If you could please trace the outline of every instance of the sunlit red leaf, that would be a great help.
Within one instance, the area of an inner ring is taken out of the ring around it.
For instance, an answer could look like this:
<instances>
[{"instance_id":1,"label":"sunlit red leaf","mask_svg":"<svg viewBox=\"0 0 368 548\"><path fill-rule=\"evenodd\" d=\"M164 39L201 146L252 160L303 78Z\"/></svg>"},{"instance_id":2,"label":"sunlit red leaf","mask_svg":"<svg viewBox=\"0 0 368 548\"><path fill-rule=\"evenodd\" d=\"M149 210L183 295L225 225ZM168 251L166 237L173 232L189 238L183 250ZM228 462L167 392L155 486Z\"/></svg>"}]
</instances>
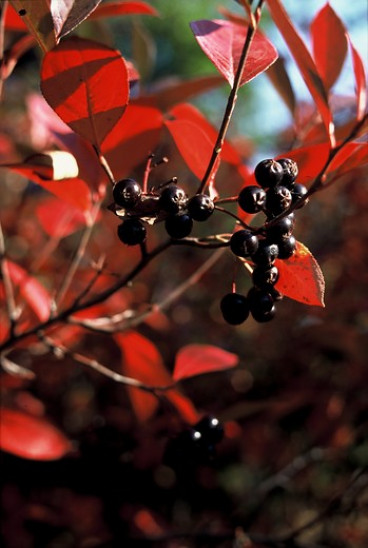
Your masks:
<instances>
[{"instance_id":1,"label":"sunlit red leaf","mask_svg":"<svg viewBox=\"0 0 368 548\"><path fill-rule=\"evenodd\" d=\"M363 62L359 53L354 46L349 37L349 44L352 56L356 87L357 103L357 120L361 120L364 116L367 106L367 92L366 75L364 66Z\"/></svg>"},{"instance_id":2,"label":"sunlit red leaf","mask_svg":"<svg viewBox=\"0 0 368 548\"><path fill-rule=\"evenodd\" d=\"M8 30L22 32L26 32L28 29L21 16L17 12L11 4L8 4L6 8L4 26L5 30Z\"/></svg>"},{"instance_id":3,"label":"sunlit red leaf","mask_svg":"<svg viewBox=\"0 0 368 548\"><path fill-rule=\"evenodd\" d=\"M46 0L35 1L25 0L10 0L10 1L17 13L21 14L22 20L27 26L30 33L34 36L41 48L44 52L49 50L56 45L57 41L54 25L50 9L50 3Z\"/></svg>"},{"instance_id":4,"label":"sunlit red leaf","mask_svg":"<svg viewBox=\"0 0 368 548\"><path fill-rule=\"evenodd\" d=\"M0 449L13 454L21 458L46 461L60 459L72 450L70 441L54 426L45 419L29 415L23 412L2 407L0 410L0 427L1 431L0 442Z\"/></svg>"},{"instance_id":5,"label":"sunlit red leaf","mask_svg":"<svg viewBox=\"0 0 368 548\"><path fill-rule=\"evenodd\" d=\"M293 257L287 260L276 260L276 265L279 270L279 279L275 287L279 291L284 295L297 301L310 305L320 306L324 307L324 298L325 284L323 274L317 262L307 247L297 241L297 249Z\"/></svg>"},{"instance_id":6,"label":"sunlit red leaf","mask_svg":"<svg viewBox=\"0 0 368 548\"><path fill-rule=\"evenodd\" d=\"M23 298L33 310L40 320L44 321L48 319L50 314L50 297L46 290L37 279L29 275L25 270L15 263L11 261L7 261L8 270L10 278L13 284L17 289Z\"/></svg>"},{"instance_id":7,"label":"sunlit red leaf","mask_svg":"<svg viewBox=\"0 0 368 548\"><path fill-rule=\"evenodd\" d=\"M176 357L173 375L174 382L190 377L207 373L224 370L235 367L238 363L239 359L237 355L224 350L218 347L210 345L195 344L191 344L180 349Z\"/></svg>"},{"instance_id":8,"label":"sunlit red leaf","mask_svg":"<svg viewBox=\"0 0 368 548\"><path fill-rule=\"evenodd\" d=\"M297 32L293 24L283 6L280 0L268 0L267 3L273 19L289 48L291 53L297 64L303 78L315 102L317 108L322 118L331 146L335 146L334 126L331 112L329 106L328 99L325 87L314 62L302 39Z\"/></svg>"},{"instance_id":9,"label":"sunlit red leaf","mask_svg":"<svg viewBox=\"0 0 368 548\"><path fill-rule=\"evenodd\" d=\"M229 83L233 85L241 54L247 34L247 27L230 21L222 20L199 20L191 23L191 28L199 44L203 51ZM251 80L260 73L264 71L276 60L278 55L276 50L269 40L258 31L254 35L247 57L241 81L241 86Z\"/></svg>"},{"instance_id":10,"label":"sunlit red leaf","mask_svg":"<svg viewBox=\"0 0 368 548\"><path fill-rule=\"evenodd\" d=\"M368 143L349 143L344 146L334 158L328 168L327 175L333 173L334 177L340 176L353 169L368 163Z\"/></svg>"},{"instance_id":11,"label":"sunlit red leaf","mask_svg":"<svg viewBox=\"0 0 368 548\"><path fill-rule=\"evenodd\" d=\"M275 158L282 158L286 156L296 161L299 169L298 182L305 184L312 181L320 172L324 166L328 158L330 148L328 143L320 143L295 149L279 155Z\"/></svg>"},{"instance_id":12,"label":"sunlit red leaf","mask_svg":"<svg viewBox=\"0 0 368 548\"><path fill-rule=\"evenodd\" d=\"M71 207L62 201L52 198L48 198L36 207L36 215L44 231L51 236L57 238L62 238L80 229L85 225L86 221L85 217L81 211Z\"/></svg>"},{"instance_id":13,"label":"sunlit red leaf","mask_svg":"<svg viewBox=\"0 0 368 548\"><path fill-rule=\"evenodd\" d=\"M65 123L99 149L104 138L108 135L124 113L129 97L129 89L128 72L124 61L119 52L106 46L89 40L74 37L62 42L51 51L45 55L41 70L41 90L46 100Z\"/></svg>"},{"instance_id":14,"label":"sunlit red leaf","mask_svg":"<svg viewBox=\"0 0 368 548\"><path fill-rule=\"evenodd\" d=\"M142 1L128 1L124 2L114 1L110 1L112 2L105 3L101 5L91 14L90 19L95 19L105 17L114 17L120 15L134 15L138 14L147 15L158 16L158 11L147 3Z\"/></svg>"},{"instance_id":15,"label":"sunlit red leaf","mask_svg":"<svg viewBox=\"0 0 368 548\"><path fill-rule=\"evenodd\" d=\"M312 23L311 28L311 33L314 59L318 72L322 79L326 88L330 89L339 76L345 60L347 52L347 39L344 25L331 6L327 3L318 13Z\"/></svg>"}]
</instances>

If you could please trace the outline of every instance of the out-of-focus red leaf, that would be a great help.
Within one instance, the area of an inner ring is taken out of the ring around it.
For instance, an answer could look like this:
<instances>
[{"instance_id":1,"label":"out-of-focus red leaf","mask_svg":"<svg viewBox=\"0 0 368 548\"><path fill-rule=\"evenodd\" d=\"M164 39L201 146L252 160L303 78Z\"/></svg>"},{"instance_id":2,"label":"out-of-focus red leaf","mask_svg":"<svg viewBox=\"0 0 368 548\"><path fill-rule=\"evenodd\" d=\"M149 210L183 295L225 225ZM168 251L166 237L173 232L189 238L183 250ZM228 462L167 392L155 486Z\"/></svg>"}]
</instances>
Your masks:
<instances>
[{"instance_id":1,"label":"out-of-focus red leaf","mask_svg":"<svg viewBox=\"0 0 368 548\"><path fill-rule=\"evenodd\" d=\"M326 89L330 89L339 76L345 60L347 52L347 39L344 25L336 13L327 2L326 5L318 12L311 25L311 34L314 60L319 74L323 81Z\"/></svg>"},{"instance_id":2,"label":"out-of-focus red leaf","mask_svg":"<svg viewBox=\"0 0 368 548\"><path fill-rule=\"evenodd\" d=\"M17 63L21 56L31 48L35 43L33 36L29 35L23 35L20 39L13 44L10 49L6 50L4 53L2 63L0 69L1 78L4 80L9 77L12 73Z\"/></svg>"},{"instance_id":3,"label":"out-of-focus red leaf","mask_svg":"<svg viewBox=\"0 0 368 548\"><path fill-rule=\"evenodd\" d=\"M342 175L355 168L368 163L368 143L349 143L345 145L333 159L327 171L328 175L334 172L334 178Z\"/></svg>"},{"instance_id":4,"label":"out-of-focus red leaf","mask_svg":"<svg viewBox=\"0 0 368 548\"><path fill-rule=\"evenodd\" d=\"M50 2L44 0L40 1L20 0L10 0L10 1L17 13L21 13L22 20L27 26L29 31L35 38L43 51L46 52L55 46L57 42L55 30L50 8Z\"/></svg>"},{"instance_id":5,"label":"out-of-focus red leaf","mask_svg":"<svg viewBox=\"0 0 368 548\"><path fill-rule=\"evenodd\" d=\"M190 377L207 373L224 370L235 367L238 363L239 359L237 355L224 350L218 347L210 345L194 344L182 347L178 352L176 357L173 375L173 380L178 381Z\"/></svg>"},{"instance_id":6,"label":"out-of-focus red leaf","mask_svg":"<svg viewBox=\"0 0 368 548\"><path fill-rule=\"evenodd\" d=\"M27 303L30 306L41 321L45 321L49 318L50 312L50 304L51 300L49 295L46 290L37 279L29 275L25 270L15 263L11 261L7 261L8 270L10 278L14 286L18 288L20 294Z\"/></svg>"},{"instance_id":7,"label":"out-of-focus red leaf","mask_svg":"<svg viewBox=\"0 0 368 548\"><path fill-rule=\"evenodd\" d=\"M4 26L5 30L22 32L26 32L28 29L21 17L14 8L11 4L7 4L5 15Z\"/></svg>"},{"instance_id":8,"label":"out-of-focus red leaf","mask_svg":"<svg viewBox=\"0 0 368 548\"><path fill-rule=\"evenodd\" d=\"M298 182L305 184L312 181L319 173L325 164L328 158L330 147L328 143L321 143L318 144L307 146L292 150L277 156L276 159L285 157L286 156L296 161L299 169Z\"/></svg>"},{"instance_id":9,"label":"out-of-focus red leaf","mask_svg":"<svg viewBox=\"0 0 368 548\"><path fill-rule=\"evenodd\" d=\"M60 459L73 449L70 442L63 433L45 419L32 416L22 412L2 407L0 410L0 426L1 430L0 443L0 448L4 451L11 453L21 458L46 461Z\"/></svg>"},{"instance_id":10,"label":"out-of-focus red leaf","mask_svg":"<svg viewBox=\"0 0 368 548\"><path fill-rule=\"evenodd\" d=\"M86 221L85 217L81 211L71 207L64 202L53 198L46 198L36 209L36 215L44 231L53 238L62 238L80 229L85 225Z\"/></svg>"},{"instance_id":11,"label":"out-of-focus red leaf","mask_svg":"<svg viewBox=\"0 0 368 548\"><path fill-rule=\"evenodd\" d=\"M43 60L41 71L41 90L46 100L61 118L65 122L77 133L89 141L99 149L104 138L108 135L124 113L129 97L129 89L128 72L124 61L119 52L101 44L88 40L74 37L62 42L51 51L46 54Z\"/></svg>"},{"instance_id":12,"label":"out-of-focus red leaf","mask_svg":"<svg viewBox=\"0 0 368 548\"><path fill-rule=\"evenodd\" d=\"M92 13L101 1L102 0L51 0L50 5L50 10L56 35L57 42L68 33L70 33L75 28Z\"/></svg>"},{"instance_id":13,"label":"out-of-focus red leaf","mask_svg":"<svg viewBox=\"0 0 368 548\"><path fill-rule=\"evenodd\" d=\"M174 405L185 422L189 424L194 424L200 419L200 415L194 406L192 402L177 389L171 389L166 392L165 395L171 402Z\"/></svg>"},{"instance_id":14,"label":"out-of-focus red leaf","mask_svg":"<svg viewBox=\"0 0 368 548\"><path fill-rule=\"evenodd\" d=\"M349 43L350 48L352 56L355 79L356 86L357 106L357 120L360 120L364 117L367 106L367 90L366 77L365 70L363 62L359 53L351 42L350 37L348 37Z\"/></svg>"},{"instance_id":15,"label":"out-of-focus red leaf","mask_svg":"<svg viewBox=\"0 0 368 548\"><path fill-rule=\"evenodd\" d=\"M297 64L303 78L315 102L317 108L321 116L330 142L332 147L335 145L334 128L333 120L328 101L328 97L322 80L314 62L302 39L297 32L293 24L283 6L280 0L267 0L270 12L273 19L289 48Z\"/></svg>"},{"instance_id":16,"label":"out-of-focus red leaf","mask_svg":"<svg viewBox=\"0 0 368 548\"><path fill-rule=\"evenodd\" d=\"M324 298L325 284L323 274L317 262L307 247L297 241L297 248L294 256L287 260L276 260L276 265L279 270L279 279L275 287L279 291L284 295L297 301L310 305L320 306L324 307Z\"/></svg>"},{"instance_id":17,"label":"out-of-focus red leaf","mask_svg":"<svg viewBox=\"0 0 368 548\"><path fill-rule=\"evenodd\" d=\"M55 181L51 179L52 175L52 168L45 166L35 166L23 164L7 164L0 167L8 168L22 176L39 185L56 196L78 209L85 212L89 211L91 206L91 193L85 182L80 178L65 179L61 181Z\"/></svg>"},{"instance_id":18,"label":"out-of-focus red leaf","mask_svg":"<svg viewBox=\"0 0 368 548\"><path fill-rule=\"evenodd\" d=\"M287 72L285 68L285 64L283 59L279 57L271 66L267 69L266 74L277 91L280 95L286 105L289 109L292 115L295 113L296 101L293 89Z\"/></svg>"},{"instance_id":19,"label":"out-of-focus red leaf","mask_svg":"<svg viewBox=\"0 0 368 548\"><path fill-rule=\"evenodd\" d=\"M152 153L159 142L163 123L163 117L161 111L145 103L129 103L123 118L117 124L106 138L102 144L102 150L117 180L129 175L132 169L137 165L146 161L149 154Z\"/></svg>"},{"instance_id":20,"label":"out-of-focus red leaf","mask_svg":"<svg viewBox=\"0 0 368 548\"><path fill-rule=\"evenodd\" d=\"M191 28L199 45L203 51L229 83L233 85L241 54L247 34L247 27L230 21L222 20L199 20L191 23ZM240 85L243 85L265 70L277 59L278 55L276 50L269 40L262 35L259 31L255 32L251 46L248 53Z\"/></svg>"},{"instance_id":21,"label":"out-of-focus red leaf","mask_svg":"<svg viewBox=\"0 0 368 548\"><path fill-rule=\"evenodd\" d=\"M94 19L106 17L114 17L120 15L134 15L139 14L157 16L159 15L156 9L151 6L145 2L141 1L130 1L122 2L116 1L112 1L99 6L98 6L96 10L90 15L90 19Z\"/></svg>"}]
</instances>

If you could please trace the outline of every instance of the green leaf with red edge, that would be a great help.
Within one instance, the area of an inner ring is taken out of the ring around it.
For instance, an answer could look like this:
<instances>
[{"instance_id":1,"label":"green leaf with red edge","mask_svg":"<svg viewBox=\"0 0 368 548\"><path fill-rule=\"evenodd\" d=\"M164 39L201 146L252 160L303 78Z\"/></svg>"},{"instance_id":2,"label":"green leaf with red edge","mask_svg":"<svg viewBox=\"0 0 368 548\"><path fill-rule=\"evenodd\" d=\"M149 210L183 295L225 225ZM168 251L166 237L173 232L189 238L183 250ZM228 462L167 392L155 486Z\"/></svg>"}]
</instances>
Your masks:
<instances>
[{"instance_id":1,"label":"green leaf with red edge","mask_svg":"<svg viewBox=\"0 0 368 548\"><path fill-rule=\"evenodd\" d=\"M41 69L41 90L46 100L59 116L66 123L77 133L92 143L99 150L102 142L112 130L124 113L129 99L129 87L128 72L125 62L118 51L93 41L74 37L63 41L44 57Z\"/></svg>"},{"instance_id":2,"label":"green leaf with red edge","mask_svg":"<svg viewBox=\"0 0 368 548\"><path fill-rule=\"evenodd\" d=\"M313 60L302 39L297 32L293 24L283 6L280 0L267 0L268 6L273 19L284 39L298 67L306 85L314 100L317 108L322 118L331 146L335 146L334 127L331 111L329 105L327 93L314 61Z\"/></svg>"},{"instance_id":3,"label":"green leaf with red edge","mask_svg":"<svg viewBox=\"0 0 368 548\"><path fill-rule=\"evenodd\" d=\"M81 211L71 207L62 201L57 199L48 197L39 204L36 209L36 215L44 231L53 238L62 238L73 233L86 225L86 219Z\"/></svg>"},{"instance_id":4,"label":"green leaf with red edge","mask_svg":"<svg viewBox=\"0 0 368 548\"><path fill-rule=\"evenodd\" d=\"M59 181L52 180L52 168L44 166L42 170L40 165L20 164L7 164L0 167L7 168L13 171L39 185L56 196L78 209L84 212L89 211L91 207L91 193L87 185L83 180L78 178L66 179Z\"/></svg>"},{"instance_id":5,"label":"green leaf with red edge","mask_svg":"<svg viewBox=\"0 0 368 548\"><path fill-rule=\"evenodd\" d=\"M7 265L10 278L13 284L17 289L23 298L32 309L41 321L46 321L50 315L50 308L51 298L46 290L37 279L31 276L21 267L15 263L8 260Z\"/></svg>"},{"instance_id":6,"label":"green leaf with red edge","mask_svg":"<svg viewBox=\"0 0 368 548\"><path fill-rule=\"evenodd\" d=\"M330 89L337 79L341 72L347 53L347 38L344 25L341 20L331 6L327 3L318 13L311 24L311 35L314 61L318 71L324 83L326 89Z\"/></svg>"},{"instance_id":7,"label":"green leaf with red edge","mask_svg":"<svg viewBox=\"0 0 368 548\"><path fill-rule=\"evenodd\" d=\"M354 46L349 36L348 35L348 39L353 62L353 66L355 78L355 88L357 99L357 121L362 120L365 114L367 107L367 92L366 75L364 66L363 62L359 53Z\"/></svg>"},{"instance_id":8,"label":"green leaf with red edge","mask_svg":"<svg viewBox=\"0 0 368 548\"><path fill-rule=\"evenodd\" d=\"M46 461L60 459L72 450L71 442L54 426L50 422L43 418L33 416L20 411L2 407L0 410L0 427L1 431L0 440L0 449L22 458L35 460Z\"/></svg>"},{"instance_id":9,"label":"green leaf with red edge","mask_svg":"<svg viewBox=\"0 0 368 548\"><path fill-rule=\"evenodd\" d=\"M161 355L154 344L145 337L136 332L129 332L125 333L118 333L113 336L121 351L122 355L122 369L125 375L135 378L147 385L152 387L163 386L169 386L173 383L171 376L165 367ZM146 421L152 416L158 407L159 403L157 398L152 394L131 387L127 387L129 396L135 413L139 421ZM197 414L194 407L188 399L175 389L171 389L164 393L176 407L183 417L195 421Z\"/></svg>"},{"instance_id":10,"label":"green leaf with red edge","mask_svg":"<svg viewBox=\"0 0 368 548\"><path fill-rule=\"evenodd\" d=\"M191 344L181 348L177 353L175 363L173 374L173 381L178 381L186 378L208 373L230 369L238 365L239 359L237 355L224 350L218 347L212 345L196 344Z\"/></svg>"},{"instance_id":11,"label":"green leaf with red edge","mask_svg":"<svg viewBox=\"0 0 368 548\"><path fill-rule=\"evenodd\" d=\"M276 260L275 264L279 270L279 279L275 287L279 291L284 295L290 298L305 304L324 307L324 298L325 284L323 274L316 260L311 253L308 248L298 241L297 246L294 256L287 260Z\"/></svg>"},{"instance_id":12,"label":"green leaf with red edge","mask_svg":"<svg viewBox=\"0 0 368 548\"><path fill-rule=\"evenodd\" d=\"M49 50L55 46L57 42L56 34L53 20L50 9L50 4L49 0L40 0L36 1L24 0L10 0L10 1L16 12L22 14L22 20L28 28L29 32L34 36L41 49L45 52Z\"/></svg>"},{"instance_id":13,"label":"green leaf with red edge","mask_svg":"<svg viewBox=\"0 0 368 548\"><path fill-rule=\"evenodd\" d=\"M248 27L230 21L222 20L201 20L195 21L190 24L192 30L198 43L203 51L229 83L233 85L239 62L247 34ZM278 55L276 50L270 41L262 35L261 31L256 31L253 38L246 60L240 85L243 85L251 80L256 76L264 71L277 59Z\"/></svg>"},{"instance_id":14,"label":"green leaf with red edge","mask_svg":"<svg viewBox=\"0 0 368 548\"><path fill-rule=\"evenodd\" d=\"M142 1L128 1L124 2L112 1L98 6L96 10L90 15L90 19L97 19L105 17L115 17L119 15L148 15L157 16L159 15L158 11L147 3Z\"/></svg>"}]
</instances>

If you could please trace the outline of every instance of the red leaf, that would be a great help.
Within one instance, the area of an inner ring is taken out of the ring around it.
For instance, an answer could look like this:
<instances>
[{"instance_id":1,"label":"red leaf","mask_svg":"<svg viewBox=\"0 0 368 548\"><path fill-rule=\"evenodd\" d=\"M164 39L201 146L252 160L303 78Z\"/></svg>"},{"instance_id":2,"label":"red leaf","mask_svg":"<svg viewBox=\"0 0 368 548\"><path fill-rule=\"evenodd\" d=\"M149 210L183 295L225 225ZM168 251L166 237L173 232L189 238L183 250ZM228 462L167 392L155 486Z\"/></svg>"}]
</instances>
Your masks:
<instances>
[{"instance_id":1,"label":"red leaf","mask_svg":"<svg viewBox=\"0 0 368 548\"><path fill-rule=\"evenodd\" d=\"M28 275L26 271L18 265L10 261L7 261L9 275L13 284L18 288L21 295L28 304L33 310L41 321L45 321L49 318L50 312L50 297L45 288L34 278Z\"/></svg>"},{"instance_id":2,"label":"red leaf","mask_svg":"<svg viewBox=\"0 0 368 548\"><path fill-rule=\"evenodd\" d=\"M178 381L190 377L206 373L224 370L235 367L238 363L239 359L237 355L224 350L216 346L196 344L192 344L184 347L177 353L173 375L173 380Z\"/></svg>"},{"instance_id":3,"label":"red leaf","mask_svg":"<svg viewBox=\"0 0 368 548\"><path fill-rule=\"evenodd\" d=\"M46 461L59 459L68 453L72 448L70 441L55 427L45 419L28 415L28 414L3 407L0 410L0 426L1 430L0 443L0 448L4 451L11 453L22 458Z\"/></svg>"},{"instance_id":4,"label":"red leaf","mask_svg":"<svg viewBox=\"0 0 368 548\"><path fill-rule=\"evenodd\" d=\"M324 166L328 158L330 147L328 143L321 143L292 150L277 156L276 159L285 157L286 156L296 161L299 169L298 182L305 184L312 181L317 176Z\"/></svg>"},{"instance_id":5,"label":"red leaf","mask_svg":"<svg viewBox=\"0 0 368 548\"><path fill-rule=\"evenodd\" d=\"M200 20L195 21L190 24L197 41L204 52L232 87L247 33L247 27L225 20ZM258 30L254 35L250 49L248 53L241 81L241 85L243 85L265 70L277 59L278 55L276 50L269 40L262 35Z\"/></svg>"},{"instance_id":6,"label":"red leaf","mask_svg":"<svg viewBox=\"0 0 368 548\"><path fill-rule=\"evenodd\" d=\"M22 55L35 45L35 42L33 36L26 34L28 35L22 35L22 37L12 45L9 49L4 52L2 63L0 67L0 71L1 77L4 80L9 77L12 73L18 61Z\"/></svg>"},{"instance_id":7,"label":"red leaf","mask_svg":"<svg viewBox=\"0 0 368 548\"><path fill-rule=\"evenodd\" d=\"M119 2L113 1L108 3L101 5L91 14L90 19L95 19L105 17L113 17L119 15L142 14L155 16L159 15L156 9L151 6L145 2L141 1L135 1Z\"/></svg>"},{"instance_id":8,"label":"red leaf","mask_svg":"<svg viewBox=\"0 0 368 548\"><path fill-rule=\"evenodd\" d=\"M57 42L54 25L50 9L50 2L45 0L40 1L20 0L9 0L17 13L22 13L22 20L27 26L29 31L36 39L43 52L46 52L56 45Z\"/></svg>"},{"instance_id":9,"label":"red leaf","mask_svg":"<svg viewBox=\"0 0 368 548\"><path fill-rule=\"evenodd\" d=\"M364 117L367 106L367 92L366 77L364 65L362 60L358 52L352 43L349 36L348 39L350 48L352 56L354 72L356 85L357 105L357 120L360 120Z\"/></svg>"},{"instance_id":10,"label":"red leaf","mask_svg":"<svg viewBox=\"0 0 368 548\"><path fill-rule=\"evenodd\" d=\"M70 207L65 203L59 200L52 198L46 198L41 204L37 206L36 213L38 219L42 227L46 233L55 238L61 238L71 234L85 226L86 220L83 214L78 210Z\"/></svg>"},{"instance_id":11,"label":"red leaf","mask_svg":"<svg viewBox=\"0 0 368 548\"><path fill-rule=\"evenodd\" d=\"M328 98L324 85L318 72L315 64L303 41L297 32L282 4L280 0L268 0L268 4L272 17L289 48L298 66L302 76L315 102L317 108L321 116L330 142L332 147L335 145L334 126L331 112L329 107Z\"/></svg>"},{"instance_id":12,"label":"red leaf","mask_svg":"<svg viewBox=\"0 0 368 548\"><path fill-rule=\"evenodd\" d=\"M317 262L309 250L301 243L297 241L297 248L294 256L287 260L276 260L276 265L279 270L279 279L275 287L279 291L284 295L290 298L306 304L324 307L324 298L325 284L323 274Z\"/></svg>"},{"instance_id":13,"label":"red leaf","mask_svg":"<svg viewBox=\"0 0 368 548\"><path fill-rule=\"evenodd\" d=\"M311 28L311 32L314 60L318 71L327 89L331 88L334 83L337 79L340 73L346 57L347 51L347 40L345 28L342 22L330 5L327 3L318 13L312 23Z\"/></svg>"},{"instance_id":14,"label":"red leaf","mask_svg":"<svg viewBox=\"0 0 368 548\"><path fill-rule=\"evenodd\" d=\"M334 178L336 178L355 168L368 163L368 143L347 143L333 159L327 171L328 175L335 171Z\"/></svg>"},{"instance_id":15,"label":"red leaf","mask_svg":"<svg viewBox=\"0 0 368 548\"><path fill-rule=\"evenodd\" d=\"M62 42L51 51L46 54L43 60L41 71L41 90L46 100L61 118L65 122L76 132L88 140L99 149L102 141L108 135L124 113L129 97L129 89L128 72L124 61L119 52L101 44L88 40L75 37Z\"/></svg>"},{"instance_id":16,"label":"red leaf","mask_svg":"<svg viewBox=\"0 0 368 548\"><path fill-rule=\"evenodd\" d=\"M13 6L7 4L5 15L4 26L5 30L15 31L22 32L26 32L28 29L26 25Z\"/></svg>"}]
</instances>

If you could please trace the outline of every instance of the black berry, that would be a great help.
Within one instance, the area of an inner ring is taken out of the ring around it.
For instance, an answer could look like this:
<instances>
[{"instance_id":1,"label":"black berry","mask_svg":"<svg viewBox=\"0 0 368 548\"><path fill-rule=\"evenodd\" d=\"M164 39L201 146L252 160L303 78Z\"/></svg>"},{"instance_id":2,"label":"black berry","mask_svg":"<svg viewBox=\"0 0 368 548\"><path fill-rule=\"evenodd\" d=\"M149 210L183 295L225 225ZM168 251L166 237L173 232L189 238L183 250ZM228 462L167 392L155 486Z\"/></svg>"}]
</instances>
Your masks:
<instances>
[{"instance_id":1,"label":"black berry","mask_svg":"<svg viewBox=\"0 0 368 548\"><path fill-rule=\"evenodd\" d=\"M283 158L276 161L281 165L283 169L283 173L282 184L288 187L293 185L298 175L299 171L297 164L294 160L287 158Z\"/></svg>"},{"instance_id":2,"label":"black berry","mask_svg":"<svg viewBox=\"0 0 368 548\"><path fill-rule=\"evenodd\" d=\"M191 217L185 213L181 215L170 215L165 221L165 227L167 232L169 236L176 239L180 239L185 237L189 235L192 229L193 225L193 221Z\"/></svg>"},{"instance_id":3,"label":"black berry","mask_svg":"<svg viewBox=\"0 0 368 548\"><path fill-rule=\"evenodd\" d=\"M176 214L186 207L187 203L187 196L184 190L176 185L172 184L162 190L159 200L159 207L167 213L172 214Z\"/></svg>"},{"instance_id":4,"label":"black berry","mask_svg":"<svg viewBox=\"0 0 368 548\"><path fill-rule=\"evenodd\" d=\"M266 225L266 231L267 239L275 243L278 243L278 240L285 237L289 237L292 233L294 226L294 215L292 212L291 214L281 219L276 221L268 227Z\"/></svg>"},{"instance_id":5,"label":"black berry","mask_svg":"<svg viewBox=\"0 0 368 548\"><path fill-rule=\"evenodd\" d=\"M253 214L261 211L265 204L266 194L264 190L258 186L251 185L242 189L242 190L239 194L238 199L239 207L244 211L248 213Z\"/></svg>"},{"instance_id":6,"label":"black berry","mask_svg":"<svg viewBox=\"0 0 368 548\"><path fill-rule=\"evenodd\" d=\"M256 313L261 311L267 313L271 311L274 305L274 299L272 294L270 290L259 289L253 286L249 291L247 296L251 313L255 312ZM271 290L274 288L270 288Z\"/></svg>"},{"instance_id":7,"label":"black berry","mask_svg":"<svg viewBox=\"0 0 368 548\"><path fill-rule=\"evenodd\" d=\"M146 230L144 226L140 220L134 218L130 219L126 219L118 226L117 231L119 239L124 243L128 245L132 246L140 244L144 242L146 237Z\"/></svg>"},{"instance_id":8,"label":"black berry","mask_svg":"<svg viewBox=\"0 0 368 548\"><path fill-rule=\"evenodd\" d=\"M252 316L257 322L261 323L265 323L273 319L275 315L276 311L276 309L275 305L273 305L270 311L268 311L253 309L251 312Z\"/></svg>"},{"instance_id":9,"label":"black berry","mask_svg":"<svg viewBox=\"0 0 368 548\"><path fill-rule=\"evenodd\" d=\"M135 180L130 178L126 178L121 180L114 185L113 190L113 197L116 204L121 207L126 209L130 209L137 205L141 197L141 187Z\"/></svg>"},{"instance_id":10,"label":"black berry","mask_svg":"<svg viewBox=\"0 0 368 548\"><path fill-rule=\"evenodd\" d=\"M271 243L266 240L260 240L258 248L256 252L251 255L252 261L257 265L267 267L271 266L274 262L278 255L278 248L277 244Z\"/></svg>"},{"instance_id":11,"label":"black berry","mask_svg":"<svg viewBox=\"0 0 368 548\"><path fill-rule=\"evenodd\" d=\"M252 277L253 282L256 287L261 289L266 288L274 285L277 281L279 276L279 272L277 266L273 266L269 268L266 268L258 266L253 270Z\"/></svg>"},{"instance_id":12,"label":"black berry","mask_svg":"<svg viewBox=\"0 0 368 548\"><path fill-rule=\"evenodd\" d=\"M222 425L216 417L212 416L205 416L198 422L196 424L194 428L201 433L204 440L210 443L216 444L220 442L223 438L224 434L224 430Z\"/></svg>"},{"instance_id":13,"label":"black berry","mask_svg":"<svg viewBox=\"0 0 368 548\"><path fill-rule=\"evenodd\" d=\"M220 306L224 320L228 323L232 325L238 325L244 322L248 318L249 312L249 308L248 301L246 297L240 294L234 293L229 293L223 297L221 301Z\"/></svg>"},{"instance_id":14,"label":"black berry","mask_svg":"<svg viewBox=\"0 0 368 548\"><path fill-rule=\"evenodd\" d=\"M308 190L304 185L300 184L295 184L292 188L291 192L292 196L292 201L293 205L295 203L307 194ZM306 200L295 207L297 209L299 209L308 203L309 199L306 199Z\"/></svg>"},{"instance_id":15,"label":"black berry","mask_svg":"<svg viewBox=\"0 0 368 548\"><path fill-rule=\"evenodd\" d=\"M294 253L296 248L296 240L293 235L289 237L281 240L280 240L278 244L279 252L278 258L281 259L287 259L293 256Z\"/></svg>"},{"instance_id":16,"label":"black berry","mask_svg":"<svg viewBox=\"0 0 368 548\"><path fill-rule=\"evenodd\" d=\"M278 185L281 181L284 174L284 170L282 166L276 161L272 159L266 159L257 164L254 173L257 182L261 187L266 189Z\"/></svg>"},{"instance_id":17,"label":"black berry","mask_svg":"<svg viewBox=\"0 0 368 548\"><path fill-rule=\"evenodd\" d=\"M259 243L257 236L253 235L249 230L244 229L238 231L233 234L230 240L230 247L233 253L238 256L243 257L247 257L253 254L257 251Z\"/></svg>"},{"instance_id":18,"label":"black berry","mask_svg":"<svg viewBox=\"0 0 368 548\"><path fill-rule=\"evenodd\" d=\"M188 211L191 217L196 221L204 221L208 219L214 210L214 203L212 199L208 195L202 194L197 194L190 199L188 203Z\"/></svg>"},{"instance_id":19,"label":"black berry","mask_svg":"<svg viewBox=\"0 0 368 548\"><path fill-rule=\"evenodd\" d=\"M292 202L292 195L290 191L287 187L281 185L274 188L269 188L266 194L265 211L269 217L276 216L280 214L289 208Z\"/></svg>"}]
</instances>

